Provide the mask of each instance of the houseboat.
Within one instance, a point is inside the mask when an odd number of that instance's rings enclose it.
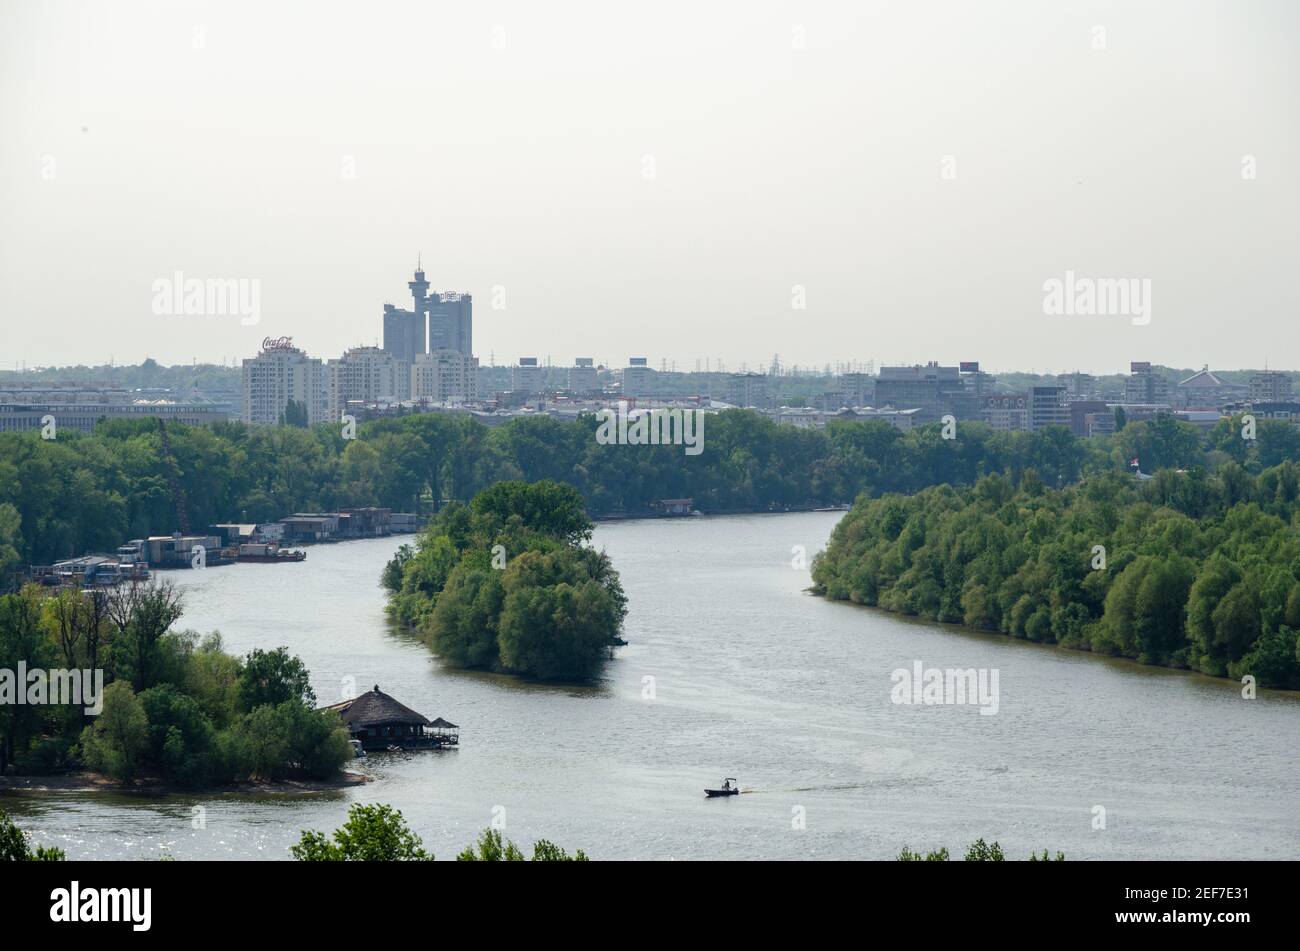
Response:
[[[278,563],[303,561],[307,554],[301,550],[283,548],[273,543],[245,543],[238,546],[234,556],[235,560],[241,562]]]

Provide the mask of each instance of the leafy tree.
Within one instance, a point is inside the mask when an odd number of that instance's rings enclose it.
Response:
[[[998,842],[988,844],[981,838],[970,845],[964,857],[965,861],[993,861],[1000,862],[1005,860],[1005,856]]]
[[[383,804],[368,805],[354,804],[349,809],[347,822],[333,833],[332,840],[320,832],[305,830],[299,842],[289,850],[296,860],[307,861],[432,861],[434,856],[424,850],[421,840],[406,824],[400,811]]]
[[[923,855],[919,852],[911,851],[908,847],[904,847],[897,857],[897,861],[911,862],[928,861],[926,862],[941,861],[948,861],[950,857],[948,849],[944,847],[934,850],[928,852]]]
[[[514,843],[504,839],[500,831],[495,829],[484,829],[475,845],[467,846],[457,857],[456,861],[526,861],[525,857]]]
[[[457,861],[526,861],[525,856],[515,843],[504,838],[498,829],[485,829],[474,844],[466,847],[457,857]],[[583,851],[579,849],[572,857],[561,847],[543,838],[535,843],[532,858],[533,862],[565,862],[572,861],[587,862],[588,858]]]
[[[149,722],[143,704],[126,681],[116,681],[105,688],[102,701],[103,709],[92,725],[82,733],[81,742],[84,760],[91,769],[104,772],[118,780],[131,780],[145,759],[150,746]]]
[[[0,808],[0,862],[53,861],[61,861],[65,859],[65,853],[57,848],[38,846],[34,851],[29,845],[26,836],[13,822],[4,810]]]
[[[543,838],[535,843],[532,861],[536,862],[543,861],[575,861],[584,862],[589,860],[586,855],[580,848],[572,857],[561,847]]]
[[[251,711],[262,706],[274,706],[290,700],[314,706],[315,696],[310,684],[310,674],[300,659],[289,654],[288,648],[283,646],[271,651],[255,648],[246,656],[239,682],[238,692],[241,709]]]

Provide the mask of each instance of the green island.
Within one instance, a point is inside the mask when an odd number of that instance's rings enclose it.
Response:
[[[170,583],[122,586],[111,591],[66,589],[53,594],[34,584],[0,597],[0,670],[102,671],[102,709],[93,716],[83,704],[10,702],[0,704],[0,774],[47,775],[81,770],[127,785],[145,782],[166,787],[203,788],[254,781],[332,780],[354,755],[347,730],[336,713],[315,710],[308,669],[284,648],[252,651],[242,659],[223,652],[220,635],[173,629],[182,614],[182,600]]]
[[[418,633],[444,661],[458,667],[498,670],[548,680],[578,681],[593,678],[616,643],[626,612],[626,599],[617,573],[606,555],[586,546],[594,528],[576,489],[554,481],[528,482],[500,482],[478,493],[469,504],[449,503],[419,536],[414,546],[403,545],[383,571],[382,583],[390,595],[388,611],[395,620]]]
[[[1145,482],[1110,471],[1092,475],[1073,486],[1053,490],[1029,469],[1018,478],[990,474],[966,490],[937,485],[910,497],[861,498],[834,530],[828,548],[813,560],[814,591],[828,597],[1046,643],[1231,678],[1254,677],[1260,686],[1300,688],[1300,466],[1289,460],[1254,474],[1231,459],[1213,471],[1164,469]]]

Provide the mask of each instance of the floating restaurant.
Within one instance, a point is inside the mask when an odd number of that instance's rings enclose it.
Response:
[[[359,696],[323,708],[335,711],[341,716],[351,735],[367,751],[395,749],[438,749],[458,745],[458,726],[440,717],[431,721],[383,692],[375,685],[374,689]]]

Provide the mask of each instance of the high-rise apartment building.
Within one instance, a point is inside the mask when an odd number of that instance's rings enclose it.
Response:
[[[391,304],[384,304],[383,333],[383,350],[411,366],[416,355],[444,350],[455,350],[467,356],[473,357],[472,324],[472,294],[456,292],[430,292],[430,283],[419,265],[408,283],[408,289],[411,299],[411,309],[403,309]]]
[[[477,399],[477,360],[458,351],[445,349],[426,354],[417,355],[410,369],[410,396],[412,400],[442,403],[453,403]]]
[[[337,422],[346,410],[348,402],[395,402],[410,398],[410,364],[396,358],[388,351],[374,347],[358,347],[346,351],[341,358],[328,361],[327,369],[329,419]]]
[[[425,338],[425,322],[423,314],[398,308],[391,304],[385,304],[383,318],[383,349],[397,359],[410,364],[418,354],[426,353]]]
[[[427,302],[428,324],[428,347],[430,352],[438,350],[453,350],[472,356],[472,294],[456,292],[439,292],[429,297]]]
[[[244,359],[242,365],[242,419],[251,424],[273,425],[281,422],[290,401],[306,408],[308,425],[323,421],[327,415],[327,396],[325,371],[319,358],[311,358],[303,351],[293,346],[291,338],[266,338],[261,351],[253,358]]]

